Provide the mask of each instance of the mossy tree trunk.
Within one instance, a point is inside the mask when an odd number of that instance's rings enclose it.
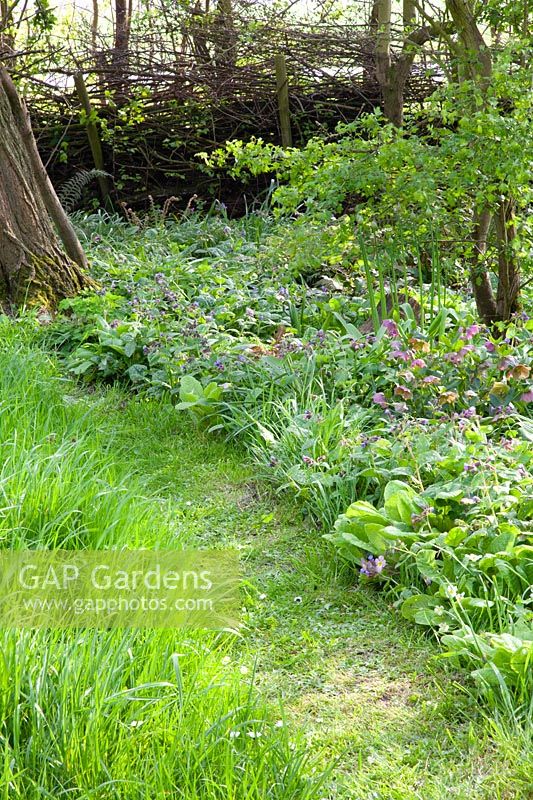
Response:
[[[84,273],[86,259],[75,232],[56,195],[39,155],[26,110],[5,67],[0,65],[0,306],[5,310],[25,304],[53,308],[61,298],[73,295],[92,283]]]

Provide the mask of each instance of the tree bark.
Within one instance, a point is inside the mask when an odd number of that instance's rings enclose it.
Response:
[[[470,261],[470,279],[478,313],[484,323],[490,326],[497,320],[497,309],[489,274],[484,263],[484,257],[486,253],[489,233],[492,220],[492,214],[486,207],[483,211],[474,213],[472,237],[474,248]]]
[[[463,46],[463,60],[467,67],[471,79],[477,82],[483,90],[487,89],[492,77],[492,58],[490,49],[485,42],[482,34],[477,25],[469,0],[446,0],[446,6],[452,18]]]
[[[495,226],[498,245],[498,284],[496,302],[498,319],[507,320],[518,310],[518,302],[520,290],[520,274],[519,267],[513,247],[513,241],[516,235],[514,220],[514,204],[512,200],[502,199],[495,215]]]
[[[237,53],[236,52],[237,37],[232,0],[218,0],[217,7],[217,14],[215,20],[215,61],[218,66],[235,66]]]
[[[418,48],[430,40],[434,35],[431,26],[427,25],[411,31],[411,29],[416,20],[416,10],[412,0],[404,0],[403,9],[403,18],[404,26],[402,51],[395,59],[392,53],[391,42],[392,6],[391,0],[375,0],[371,15],[370,26],[375,30],[375,56],[376,74],[381,91],[383,103],[383,112],[388,121],[398,127],[403,126],[405,89]]]
[[[74,230],[57,197],[41,161],[25,108],[5,67],[0,66],[0,305],[7,309],[24,304],[38,305],[47,308],[53,308],[61,298],[73,295],[93,282],[82,272],[87,262]],[[61,237],[66,253],[61,247],[57,234]]]
[[[125,79],[128,68],[128,54],[130,34],[130,24],[129,7],[128,0],[115,0],[115,20],[114,43],[112,62],[114,69],[119,93],[124,91],[125,87]]]
[[[129,41],[129,30],[128,5],[127,0],[115,0],[115,36],[114,47],[118,58],[120,59],[128,49]]]

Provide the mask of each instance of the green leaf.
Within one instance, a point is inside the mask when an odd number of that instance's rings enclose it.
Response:
[[[203,397],[203,388],[200,382],[192,376],[186,375],[181,378],[179,395],[181,400],[184,402],[193,402]]]
[[[136,350],[136,344],[135,340],[130,340],[128,341],[127,341],[124,347],[124,353],[128,358],[133,356]]]
[[[441,578],[441,571],[436,562],[436,550],[422,549],[416,553],[415,559],[417,568],[419,572],[423,577],[436,582],[440,582]]]
[[[450,529],[446,534],[444,540],[445,544],[450,546],[455,547],[461,543],[468,535],[469,531],[463,527],[457,526]]]
[[[416,614],[424,610],[431,610],[439,605],[439,601],[436,597],[424,594],[416,594],[404,600],[401,606],[401,613],[403,617],[409,620],[415,620]]]
[[[384,525],[389,525],[390,520],[378,511],[373,505],[366,501],[356,501],[350,505],[346,511],[344,516],[350,519],[356,519],[362,522],[374,523]]]

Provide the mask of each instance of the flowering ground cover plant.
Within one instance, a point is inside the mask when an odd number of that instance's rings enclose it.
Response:
[[[400,297],[385,316],[386,304],[374,303],[364,287],[383,279],[382,268],[344,236],[333,238],[329,264],[353,256],[351,273],[322,285],[302,270],[290,238],[282,240],[283,224],[259,213],[234,223],[219,215],[132,233],[123,223],[96,217],[83,223],[101,290],[63,303],[63,312],[45,334],[64,355],[70,370],[84,380],[122,381],[149,395],[166,397],[204,429],[239,438],[253,455],[262,475],[278,489],[291,492],[321,531],[360,581],[382,587],[406,618],[435,632],[447,656],[468,668],[489,701],[523,724],[532,718],[533,609],[531,591],[533,576],[533,478],[531,458],[533,393],[533,321],[523,312],[504,327],[490,330],[478,323],[469,297],[460,291],[437,291],[405,275],[408,294],[420,304],[418,316]]]

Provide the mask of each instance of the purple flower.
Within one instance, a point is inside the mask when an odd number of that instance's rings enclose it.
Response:
[[[526,392],[520,395],[520,401],[526,403],[533,402],[533,388],[531,388]]]
[[[312,412],[308,410],[306,410],[303,415],[304,419],[309,420],[313,417]]]
[[[408,351],[404,351],[400,349],[400,344],[397,342],[393,342],[391,350],[390,357],[393,358],[405,361],[408,361],[411,357],[411,353]]]
[[[438,376],[432,375],[430,375],[423,378],[423,383],[430,384],[436,384],[440,383],[440,380]]]
[[[407,412],[408,410],[407,404],[403,402],[395,402],[397,403],[393,403],[393,408],[395,412],[400,413],[402,414]]]
[[[495,352],[495,347],[494,343],[489,340],[485,340],[484,343],[483,343],[487,351],[491,353]]]
[[[382,407],[382,408],[386,408],[388,405],[385,395],[381,392],[379,392],[374,394],[372,399],[374,403]]]
[[[481,462],[477,461],[471,461],[473,462],[465,463],[463,466],[463,470],[468,473],[472,472],[476,472],[481,465]]]
[[[498,364],[498,369],[501,371],[505,371],[508,367],[516,366],[516,361],[513,357],[509,356],[504,356],[506,357],[502,358]]]
[[[419,358],[412,360],[410,367],[415,368],[424,368],[426,367],[426,363],[423,359]]]
[[[481,328],[478,324],[473,324],[466,329],[464,333],[464,337],[467,341],[471,339],[480,332]]]
[[[464,345],[459,351],[455,352],[448,353],[444,355],[444,359],[455,365],[462,363],[466,355],[474,349],[474,345]]]
[[[385,557],[381,555],[376,558],[370,554],[366,558],[361,558],[361,564],[360,573],[368,577],[373,577],[381,573],[387,564]]]
[[[490,411],[491,416],[496,420],[498,420],[509,416],[513,414],[516,410],[515,406],[511,402],[505,406],[501,405],[492,408]]]
[[[214,365],[218,370],[222,371],[225,369],[224,364],[221,360],[217,359],[216,361],[215,359]]]
[[[398,336],[399,334],[398,328],[395,322],[391,319],[383,320],[382,325],[390,336]]]
[[[383,570],[387,563],[384,557],[385,556],[380,555],[375,559],[374,563],[374,567],[377,574],[381,573]]]

